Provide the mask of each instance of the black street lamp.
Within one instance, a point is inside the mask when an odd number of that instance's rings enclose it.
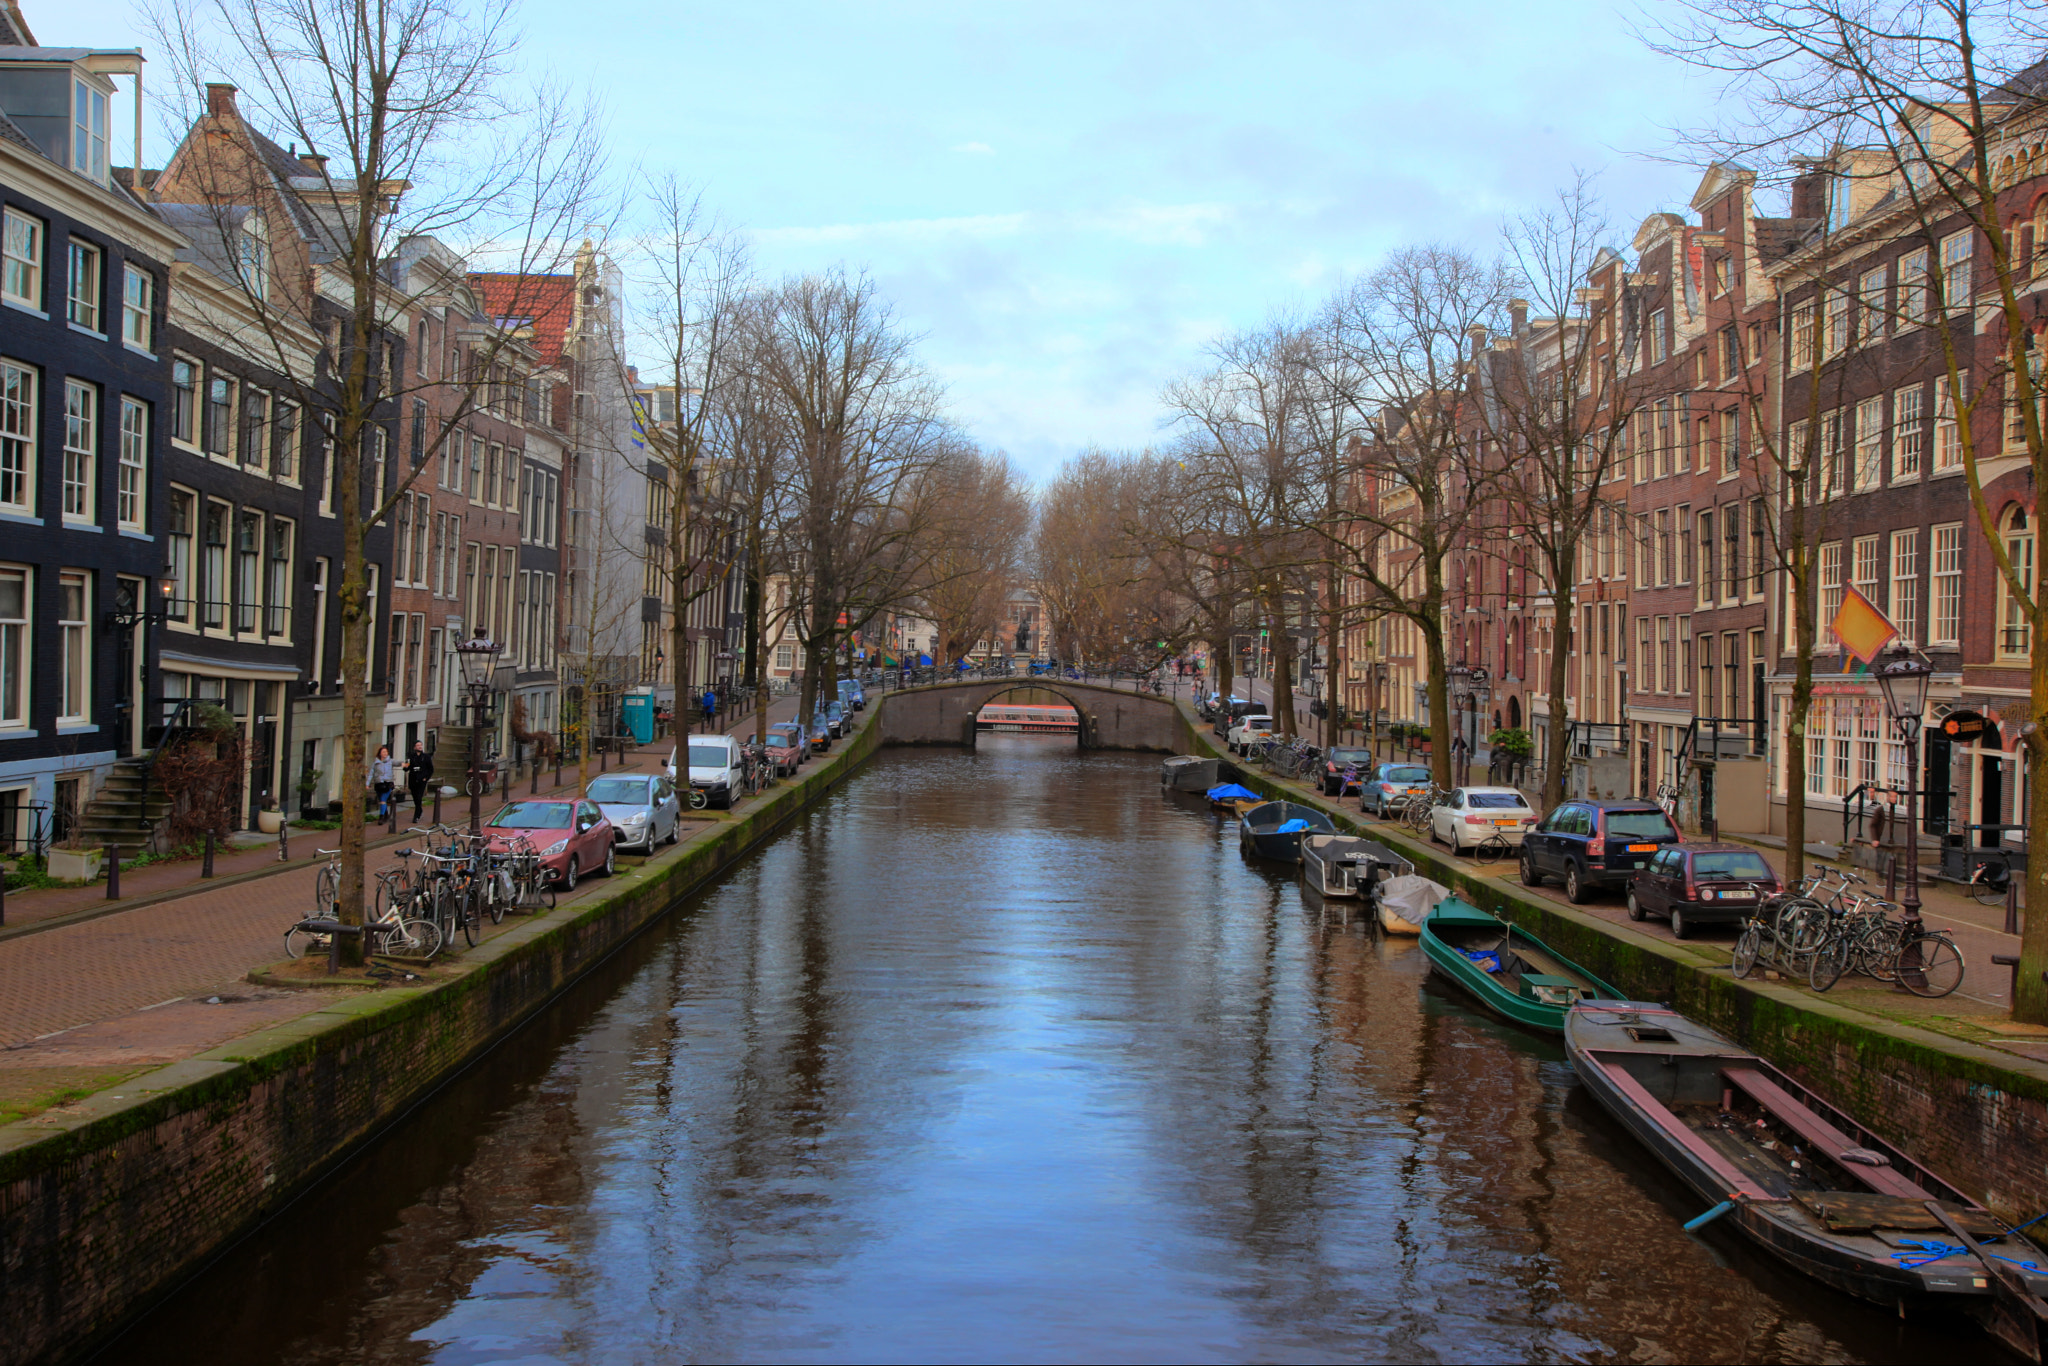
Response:
[[[1875,674],[1889,716],[1905,743],[1907,752],[1906,885],[1902,900],[1908,937],[1921,928],[1921,905],[1919,883],[1917,788],[1919,739],[1933,667],[1925,658],[1918,658],[1901,646]]]
[[[489,719],[492,676],[502,647],[487,637],[480,624],[472,637],[455,646],[469,703],[471,728],[466,788],[470,798],[470,829],[472,834],[480,833],[480,797],[483,786],[478,763],[481,738]]]

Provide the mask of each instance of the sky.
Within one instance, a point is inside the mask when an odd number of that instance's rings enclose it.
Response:
[[[620,164],[680,174],[724,221],[752,236],[759,268],[770,277],[838,265],[870,272],[946,390],[952,416],[981,445],[1008,451],[1035,481],[1086,447],[1139,448],[1163,438],[1161,388],[1202,364],[1207,343],[1280,313],[1303,310],[1401,245],[1441,241],[1491,251],[1510,215],[1541,207],[1580,169],[1596,173],[1618,246],[1651,211],[1684,211],[1699,172],[1669,161],[1670,129],[1711,119],[1716,90],[1643,47],[1635,32],[1645,12],[1573,0],[1473,0],[1454,6],[1364,0],[1246,4],[1148,0],[678,4],[670,0],[524,0],[522,60],[600,93]],[[126,0],[21,0],[43,44],[149,48],[139,10]],[[168,143],[151,128],[148,161],[160,165]]]

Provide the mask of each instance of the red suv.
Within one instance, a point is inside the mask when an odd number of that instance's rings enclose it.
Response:
[[[1593,887],[1624,887],[1664,846],[1682,843],[1682,837],[1660,806],[1639,800],[1563,801],[1523,838],[1520,868],[1523,884],[1537,888],[1553,875],[1562,879],[1568,899],[1578,905],[1588,900]]]

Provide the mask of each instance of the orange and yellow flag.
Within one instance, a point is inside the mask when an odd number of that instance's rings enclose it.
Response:
[[[1899,632],[1885,614],[1853,587],[1847,587],[1841,604],[1831,624],[1832,632],[1847,652],[1868,666]]]

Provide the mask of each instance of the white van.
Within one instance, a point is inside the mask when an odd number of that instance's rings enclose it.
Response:
[[[711,734],[687,736],[688,783],[691,788],[704,792],[709,802],[723,808],[731,808],[741,787],[741,753],[739,744],[731,735]],[[671,778],[677,777],[678,751],[672,751],[667,765]]]

